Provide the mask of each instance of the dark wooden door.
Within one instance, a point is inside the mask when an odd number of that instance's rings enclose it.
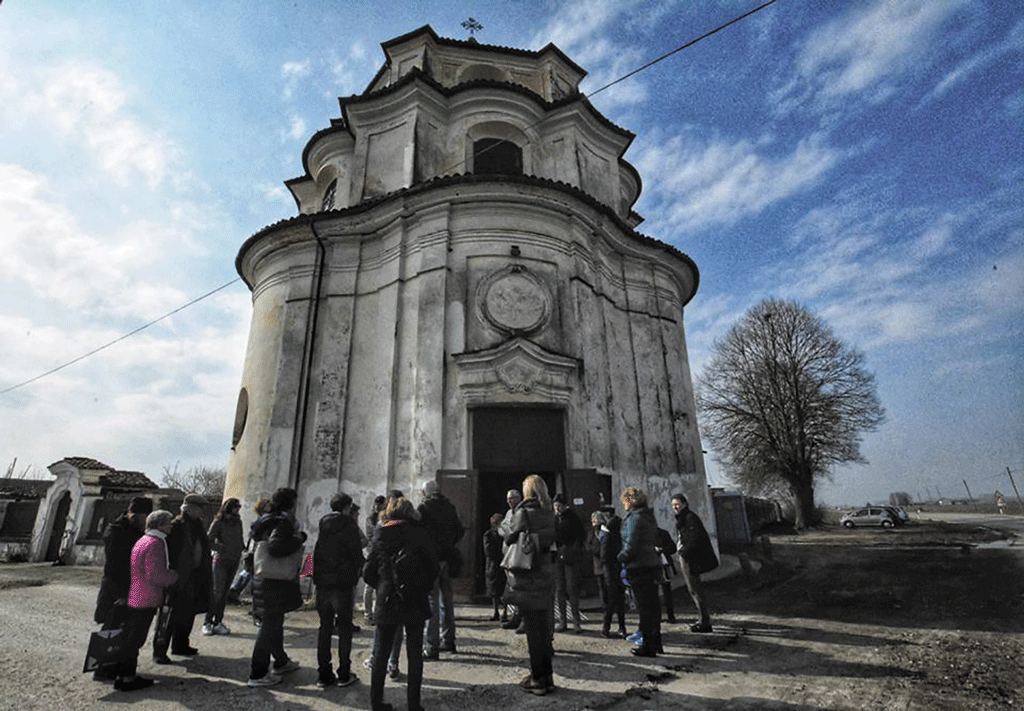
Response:
[[[465,534],[457,546],[463,558],[463,565],[459,576],[452,580],[453,593],[461,598],[472,597],[475,585],[475,573],[477,566],[478,549],[475,523],[478,516],[477,508],[479,485],[478,472],[474,470],[438,470],[437,479],[441,493],[451,501],[458,512],[461,521],[465,529]]]
[[[580,469],[565,471],[562,478],[563,491],[569,504],[580,518],[586,531],[591,531],[591,514],[611,503],[611,475],[598,474],[595,469]],[[589,554],[580,569],[584,594],[595,595],[598,590],[598,582],[594,573],[594,568]]]
[[[596,469],[578,469],[564,471],[563,480],[563,490],[568,502],[580,517],[585,526],[589,527],[591,514],[604,506],[613,505],[611,490],[611,475],[598,474]]]

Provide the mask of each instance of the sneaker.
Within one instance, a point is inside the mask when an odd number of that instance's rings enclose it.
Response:
[[[223,623],[219,623],[213,627],[213,633],[217,635],[230,635],[230,629],[226,627]]]
[[[423,652],[422,657],[424,661],[439,661],[439,652],[436,650],[430,650],[424,649]]]
[[[281,678],[278,676],[268,672],[266,675],[260,678],[248,678],[247,686],[255,688],[260,687],[269,687],[281,683]]]
[[[202,626],[202,635],[207,636],[211,636],[215,634],[215,626],[211,624],[207,623]]]
[[[393,680],[397,680],[400,675],[400,671],[398,665],[388,664],[387,669],[387,674],[389,678]]]
[[[373,662],[373,657],[369,657],[364,660],[362,664],[364,668],[368,670],[372,670]]]
[[[316,683],[316,686],[321,689],[329,688],[337,685],[337,680],[333,675],[329,677],[319,677]]]
[[[336,683],[337,686],[342,687],[346,687],[351,685],[355,683],[359,680],[357,676],[353,673],[349,672],[348,676],[344,678],[339,678]]]
[[[154,656],[153,660],[155,664],[162,665],[169,665],[174,663],[165,653],[164,655]]]
[[[172,649],[170,653],[177,656],[194,656],[199,654],[199,649],[190,646],[183,649],[178,650]]]
[[[278,667],[272,668],[271,673],[279,676],[288,673],[296,671],[300,667],[299,663],[291,659],[289,659],[286,663]]]
[[[626,636],[625,640],[632,642],[636,642],[641,639],[641,632],[637,631],[633,633]]]

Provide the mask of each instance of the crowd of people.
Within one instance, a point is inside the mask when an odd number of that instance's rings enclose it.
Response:
[[[120,655],[95,669],[94,679],[112,681],[119,691],[137,691],[154,682],[137,674],[138,656],[153,623],[153,661],[158,664],[172,663],[169,655],[190,656],[200,653],[190,639],[196,615],[204,614],[203,635],[230,634],[223,620],[225,605],[250,583],[257,631],[251,655],[248,687],[272,687],[300,666],[284,649],[284,616],[303,604],[299,573],[313,577],[319,626],[317,638],[317,686],[323,689],[357,683],[351,660],[358,584],[365,583],[362,599],[366,624],[373,627],[372,652],[363,665],[370,670],[370,706],[375,711],[392,709],[384,700],[385,678],[399,678],[401,646],[406,646],[406,692],[409,711],[420,710],[424,662],[457,651],[452,579],[459,576],[463,560],[458,546],[466,532],[457,510],[432,479],[422,483],[418,507],[398,489],[377,498],[361,529],[357,505],[348,494],[336,494],[321,521],[311,559],[303,556],[307,536],[295,515],[297,491],[284,487],[256,504],[257,517],[244,541],[239,499],[226,498],[207,531],[200,520],[205,499],[188,494],[178,515],[153,508],[150,498],[135,497],[124,514],[108,526],[104,536],[106,560],[94,618],[105,630],[122,629]],[[603,611],[601,635],[633,641],[631,653],[644,658],[662,654],[662,599],[671,625],[674,621],[671,580],[679,569],[699,615],[689,630],[703,634],[713,629],[700,576],[719,564],[705,527],[681,493],[672,497],[673,531],[660,528],[644,491],[630,486],[621,493],[622,517],[610,506],[592,512],[589,531],[562,493],[552,497],[542,476],[532,475],[506,494],[507,511],[493,513],[482,539],[487,592],[494,610],[490,620],[526,637],[530,672],[519,684],[524,691],[541,696],[553,691],[554,634],[583,632],[580,596],[585,564],[597,579]],[[626,609],[636,609],[637,629],[631,635],[626,626]]]

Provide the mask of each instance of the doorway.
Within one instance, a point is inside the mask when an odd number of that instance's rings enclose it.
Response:
[[[467,535],[473,536],[473,549],[479,551],[473,566],[473,590],[476,595],[485,591],[482,534],[489,526],[489,518],[496,513],[504,515],[507,510],[506,494],[509,489],[521,490],[523,478],[531,474],[538,474],[544,479],[552,496],[556,492],[559,474],[566,469],[565,432],[565,413],[563,409],[548,407],[505,407],[489,406],[475,408],[470,411],[472,439],[471,466],[479,474],[475,510],[472,522],[467,524]]]
[[[58,561],[64,536],[71,503],[71,492],[65,491],[58,502],[50,530],[50,534],[44,560],[48,562],[54,562]]]

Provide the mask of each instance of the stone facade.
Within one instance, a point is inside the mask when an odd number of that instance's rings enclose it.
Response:
[[[641,218],[631,210],[641,190],[640,176],[622,157],[634,136],[601,116],[576,88],[585,73],[555,47],[525,51],[438,38],[429,26],[381,45],[388,59],[363,94],[341,100],[342,117],[312,137],[303,154],[304,175],[288,182],[300,214],[262,230],[244,243],[235,264],[252,291],[253,314],[225,495],[241,498],[250,517],[254,500],[284,485],[299,489],[299,517],[312,533],[332,494],[344,490],[367,510],[374,496],[396,487],[409,493],[440,471],[470,471],[477,482],[460,509],[474,546],[480,541],[477,521],[494,511],[465,511],[503,501],[507,484],[554,460],[544,472],[555,489],[571,488],[556,468],[587,471],[606,482],[616,504],[623,487],[637,485],[648,491],[663,526],[671,524],[669,497],[681,490],[713,530],[684,335],[684,307],[697,290],[698,270],[685,254],[634,231]],[[502,432],[481,430],[484,410],[500,415],[505,407],[526,418],[555,411],[555,453],[537,454],[548,438],[534,436],[514,447],[523,457],[490,461],[478,445],[485,440],[501,443]]]

